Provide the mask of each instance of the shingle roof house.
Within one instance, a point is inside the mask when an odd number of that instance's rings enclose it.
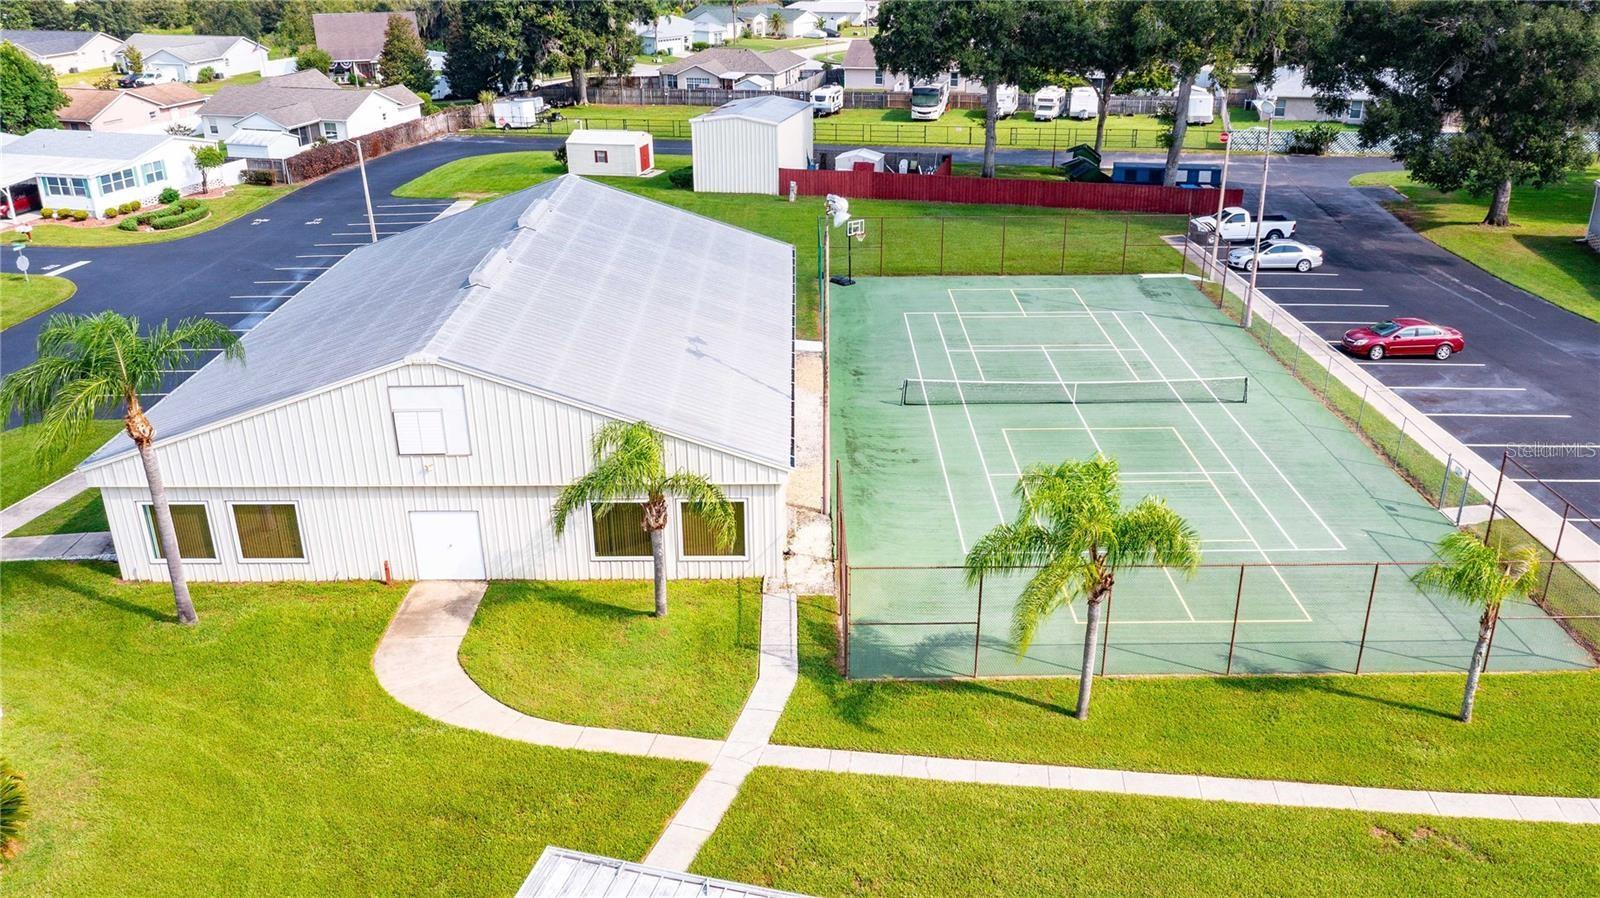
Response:
[[[231,35],[158,34],[137,33],[129,37],[122,55],[130,48],[137,49],[143,58],[143,71],[161,74],[174,81],[191,82],[198,80],[202,71],[209,68],[220,78],[260,72],[269,55],[265,46],[246,37]]]
[[[191,124],[205,100],[205,96],[184,84],[163,83],[138,88],[111,90],[72,88],[62,89],[72,102],[55,113],[65,129],[160,132],[175,123]]]
[[[116,53],[124,42],[103,32],[88,31],[5,29],[0,31],[0,41],[10,41],[31,58],[49,66],[58,73],[69,73],[112,66]]]
[[[347,139],[420,117],[422,99],[401,84],[375,89],[344,89],[319,71],[306,70],[262,80],[258,83],[222,88],[199,111],[205,137],[227,140],[238,130],[297,132],[300,147],[321,138],[331,140]],[[259,155],[242,151],[242,155]]]
[[[808,59],[788,50],[758,51],[740,48],[714,47],[693,54],[682,60],[662,67],[660,71],[664,86],[671,88],[731,88],[746,78],[755,78],[764,89],[780,90],[791,87],[804,80]]]
[[[415,12],[397,12],[319,13],[312,16],[316,45],[329,54],[339,72],[354,68],[365,78],[374,77],[391,16],[398,15],[407,20],[414,31],[418,29]]]
[[[549,504],[560,487],[587,469],[589,437],[606,420],[647,420],[669,435],[670,463],[703,472],[745,502],[746,540],[739,557],[707,560],[686,548],[671,561],[682,576],[742,576],[780,569],[784,483],[791,464],[793,249],[786,244],[570,174],[355,250],[282,305],[244,337],[245,363],[212,361],[151,408],[165,480],[175,500],[208,503],[211,522],[224,517],[227,503],[270,495],[298,503],[305,558],[294,566],[263,568],[225,556],[199,576],[227,579],[369,577],[388,559],[398,577],[435,576],[428,546],[416,552],[407,539],[407,514],[434,510],[474,514],[474,577],[640,576],[649,561],[606,554],[585,520],[576,536],[557,541],[549,529]],[[125,576],[161,576],[144,544],[138,459],[129,441],[119,437],[84,463],[93,484],[103,487]],[[292,441],[266,436],[285,427],[300,435]]]

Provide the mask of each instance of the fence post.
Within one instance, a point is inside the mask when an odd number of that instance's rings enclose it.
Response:
[[[879,221],[879,261],[878,276],[884,276],[884,267],[885,245],[887,241],[886,224],[887,218],[880,216]]]
[[[940,216],[939,223],[939,272],[942,277],[944,273],[945,251],[945,228],[947,219]]]
[[[1370,384],[1363,383],[1363,391],[1358,408],[1358,415],[1356,423],[1358,430],[1361,429],[1365,409],[1367,406],[1367,399],[1370,389]]]
[[[1555,567],[1559,562],[1559,552],[1568,516],[1572,512],[1572,507],[1569,501],[1564,500],[1564,506],[1561,524],[1558,530],[1558,535],[1551,552],[1551,558],[1544,586],[1541,592],[1541,596],[1547,596]]]
[[[1234,656],[1242,599],[1242,591],[1247,567],[1241,563],[1236,592],[1236,600],[1232,623],[1228,653],[1225,671],[1225,675],[1230,675]]]
[[[1453,453],[1447,452],[1447,456],[1444,467],[1444,472],[1439,493],[1439,499],[1436,507],[1442,510],[1444,508],[1446,500],[1449,476],[1453,460]]]
[[[1499,474],[1493,496],[1483,541],[1486,546],[1490,543],[1495,516],[1498,508],[1498,499],[1505,477],[1505,467],[1510,455],[1508,451],[1503,453],[1502,461],[1499,468]]]
[[[1121,266],[1120,273],[1126,275],[1126,260],[1129,236],[1129,221],[1126,215],[1124,217],[1124,234],[1122,248]]]
[[[976,679],[979,675],[979,662],[981,650],[981,631],[983,604],[983,595],[984,579],[981,573],[978,582],[976,627],[975,625],[974,655],[973,676]]]
[[[1380,565],[1375,563],[1373,567],[1373,572],[1360,640],[1354,673],[1360,675],[1371,614],[1374,602],[1376,585],[1378,581],[1380,572]]]
[[[1005,258],[1007,231],[1007,227],[1009,216],[1002,216],[1001,221],[1002,226],[1000,252],[999,256],[1000,266],[1000,275],[1004,277],[1005,271]]]
[[[1107,673],[1107,658],[1108,654],[1112,604],[1113,593],[1107,593],[1103,630],[1102,651],[1099,672],[1103,675]]]
[[[1068,232],[1068,216],[1062,215],[1062,238],[1060,264],[1060,274],[1065,275],[1065,258],[1067,250]]]

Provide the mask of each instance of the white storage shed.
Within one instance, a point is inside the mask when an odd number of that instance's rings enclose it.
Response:
[[[861,166],[867,166],[874,172],[884,172],[885,154],[879,151],[869,148],[858,148],[838,153],[834,158],[834,170],[851,171]]]
[[[566,143],[568,169],[572,174],[640,177],[655,174],[652,134],[641,131],[590,129],[580,129],[571,132]]]
[[[666,531],[668,576],[705,578],[779,575],[786,529],[784,489],[792,464],[794,251],[790,245],[580,177],[565,176],[354,250],[243,337],[244,361],[212,360],[149,409],[187,575],[199,581],[334,580],[382,577],[386,566],[400,579],[539,579],[648,578],[652,567],[639,501],[582,509],[559,538],[552,529],[551,506],[562,487],[590,470],[592,436],[608,420],[648,421],[666,435],[666,465],[707,476],[735,502],[737,535],[731,547],[718,546],[690,510],[674,502]],[[149,496],[137,452],[119,435],[80,466],[103,496],[122,576],[139,580],[166,578],[149,526]]]
[[[813,143],[813,116],[809,102],[775,95],[735,100],[690,120],[695,192],[778,194],[780,189],[780,168],[804,169],[811,163]]]

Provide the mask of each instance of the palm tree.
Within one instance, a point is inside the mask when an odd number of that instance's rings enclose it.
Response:
[[[1020,505],[1015,521],[1000,524],[979,539],[967,555],[965,566],[968,583],[973,585],[986,574],[1028,568],[1038,569],[1021,591],[1014,614],[1011,637],[1025,656],[1040,625],[1054,612],[1083,597],[1088,605],[1076,717],[1088,717],[1103,602],[1110,597],[1118,569],[1134,564],[1153,563],[1193,573],[1200,561],[1199,539],[1191,526],[1159,497],[1147,497],[1125,511],[1121,504],[1117,462],[1099,455],[1092,460],[1030,465],[1021,473],[1014,492]]]
[[[734,510],[721,488],[699,475],[681,470],[669,474],[664,467],[664,436],[646,422],[609,421],[593,437],[593,469],[562,489],[551,512],[556,536],[562,535],[573,513],[593,502],[596,521],[611,511],[614,502],[644,498],[642,529],[649,535],[654,572],[655,616],[667,616],[665,544],[669,494],[680,497],[705,520],[719,548],[730,547],[737,533]]]
[[[157,539],[168,568],[179,622],[188,626],[198,621],[188,590],[166,493],[154,449],[155,430],[141,406],[139,395],[159,388],[164,372],[184,367],[203,350],[220,349],[228,359],[243,360],[243,348],[237,335],[209,318],[187,318],[171,329],[165,322],[141,336],[138,319],[107,310],[96,315],[53,315],[38,336],[36,360],[0,381],[0,403],[27,421],[39,420],[42,430],[38,451],[42,459],[53,457],[74,441],[100,412],[122,407],[125,428],[140,454],[150,492]]]
[[[1460,715],[1461,722],[1471,722],[1478,684],[1502,602],[1512,596],[1528,597],[1537,588],[1539,559],[1536,548],[1528,545],[1509,547],[1502,540],[1490,545],[1467,531],[1454,531],[1441,538],[1435,547],[1440,560],[1415,573],[1411,579],[1418,586],[1483,610],[1479,623],[1479,633],[1469,666]]]

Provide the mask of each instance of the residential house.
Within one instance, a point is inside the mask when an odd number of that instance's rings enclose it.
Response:
[[[1348,108],[1341,114],[1328,113],[1319,108],[1315,90],[1305,83],[1303,70],[1297,68],[1279,68],[1274,74],[1274,80],[1271,86],[1256,85],[1256,95],[1258,99],[1266,98],[1272,100],[1274,117],[1285,120],[1310,121],[1335,121],[1357,124],[1363,121],[1372,98],[1370,93],[1359,89],[1347,94]]]
[[[93,217],[103,217],[105,210],[135,200],[150,204],[168,186],[185,193],[199,189],[202,179],[191,149],[205,145],[205,141],[173,135],[91,130],[40,129],[7,143],[0,158],[0,184],[8,199],[21,194],[36,198],[35,207],[85,210]],[[225,176],[212,172],[208,179],[214,184],[222,182]]]
[[[138,88],[110,90],[62,88],[71,101],[68,106],[57,110],[56,116],[65,130],[130,131],[148,133],[164,132],[174,126],[193,128],[198,127],[198,110],[206,101],[206,97],[187,85],[176,83],[163,83]]]
[[[651,55],[687,56],[691,51],[691,46],[696,40],[695,35],[696,23],[688,19],[676,16],[661,16],[653,21],[636,23],[631,27],[640,36],[642,52]]]
[[[811,12],[817,16],[820,25],[837,29],[843,26],[863,26],[875,17],[877,3],[869,3],[865,0],[801,0],[791,5]]]
[[[662,67],[659,78],[665,89],[689,89],[786,90],[807,88],[813,62],[789,50],[758,51],[738,48],[718,47],[694,53],[685,59]]]
[[[857,39],[849,41],[841,67],[844,73],[844,88],[854,90],[885,90],[897,92],[909,92],[913,86],[911,77],[880,68],[877,63],[873,46],[869,40]],[[959,70],[953,70],[935,80],[947,83],[951,93],[985,94],[987,88],[980,80],[964,76]]]
[[[232,158],[286,158],[319,141],[335,141],[356,137],[420,117],[422,99],[401,84],[375,89],[342,88],[318,70],[305,70],[251,84],[222,88],[200,110],[203,137],[226,140]]]
[[[550,513],[561,488],[590,470],[592,437],[608,421],[647,421],[665,434],[667,468],[692,470],[718,484],[735,504],[735,528],[730,546],[709,538],[706,522],[674,500],[666,533],[666,569],[670,578],[780,577],[786,528],[784,488],[793,464],[792,402],[794,251],[789,244],[577,176],[566,175],[354,250],[243,336],[244,362],[215,357],[148,410],[187,575],[194,580],[486,579],[649,578],[652,565],[640,500],[584,506],[558,537]],[[152,531],[143,467],[131,441],[119,436],[80,466],[103,499],[122,575],[137,581],[167,577]]]
[[[330,55],[334,66],[333,73],[340,76],[353,75],[365,82],[379,78],[379,63],[391,16],[398,15],[408,22],[413,31],[419,30],[415,12],[397,12],[320,13],[312,15],[316,45]]]
[[[800,6],[772,7],[768,13],[768,36],[775,38],[798,38],[820,29],[820,20],[816,14]]]
[[[721,29],[722,40],[714,43],[724,43],[745,35],[763,37],[769,33],[769,15],[775,9],[782,9],[775,5],[741,4],[736,12],[729,4],[703,4],[684,13],[685,18]]]
[[[240,36],[137,33],[129,37],[126,46],[139,50],[143,60],[142,71],[161,75],[167,80],[182,82],[197,82],[203,69],[211,69],[217,79],[261,72],[268,59],[268,49],[256,41]],[[119,53],[119,65],[126,69],[125,53]]]
[[[451,96],[451,88],[447,77],[444,72],[447,55],[444,51],[426,50],[427,56],[430,67],[434,73],[434,82],[430,94],[431,99],[438,100]]]
[[[73,73],[113,67],[117,53],[123,45],[122,41],[106,33],[94,31],[19,30],[5,29],[0,31],[0,41],[10,41],[32,59],[48,66],[58,74]]]

